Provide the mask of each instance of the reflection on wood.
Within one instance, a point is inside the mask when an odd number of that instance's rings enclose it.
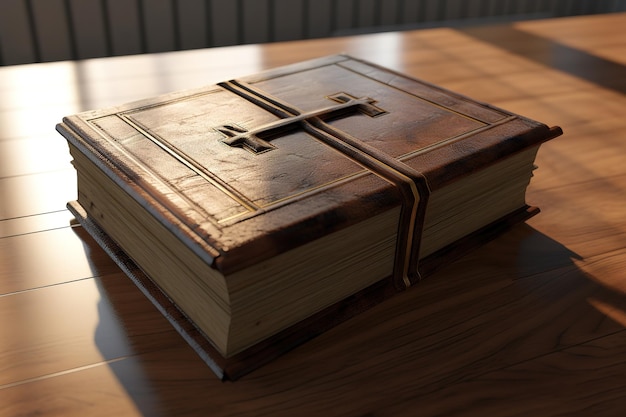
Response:
[[[76,198],[76,179],[75,172],[70,168],[63,170],[19,176],[0,178],[0,198],[2,202],[0,209],[0,216],[3,220],[12,219],[64,210],[67,198]],[[4,158],[0,155],[0,163]]]
[[[43,214],[16,218],[4,220],[0,220],[0,238],[22,235],[44,231],[63,228],[67,227],[74,218],[67,210],[63,210],[55,211]]]

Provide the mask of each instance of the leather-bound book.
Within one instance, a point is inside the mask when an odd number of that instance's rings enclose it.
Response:
[[[101,244],[221,378],[235,379],[350,317],[415,284],[439,266],[538,211],[526,204],[525,195],[540,144],[559,135],[562,131],[360,60],[340,55],[300,63],[194,90],[174,93],[118,107],[86,112],[65,118],[56,128],[68,141],[78,177],[78,200],[67,205],[82,225]]]

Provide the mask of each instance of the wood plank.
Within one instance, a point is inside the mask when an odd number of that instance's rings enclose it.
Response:
[[[0,220],[11,219],[64,210],[67,202],[76,199],[76,174],[73,168],[37,174],[24,175],[0,179]]]
[[[626,175],[618,175],[573,183],[569,185],[553,188],[543,189],[532,189],[528,196],[528,200],[543,205],[543,212],[538,216],[529,220],[528,223],[546,235],[557,237],[561,243],[580,256],[585,258],[613,251],[624,247],[626,239],[626,226],[624,222],[624,207],[626,207]]]
[[[110,274],[119,270],[105,253],[85,234],[83,229],[79,227],[65,227],[46,231],[8,237],[0,239],[0,259],[4,278],[0,282],[0,295],[15,293],[62,283],[71,282],[102,275]]]
[[[115,362],[109,365],[101,362],[95,365],[53,374],[16,384],[0,386],[0,411],[8,416],[31,415],[41,414],[52,417],[92,416],[96,417],[119,416],[129,417],[133,416],[160,415],[160,409],[156,395],[149,395],[151,390],[139,366],[133,366],[131,359],[122,362],[128,371],[127,379],[133,378],[131,387],[125,387],[119,381],[113,369]],[[143,392],[143,407],[137,404],[128,393],[130,388],[136,396]]]
[[[48,63],[40,65],[19,65],[4,67],[1,68],[2,77],[0,77],[0,92],[3,96],[3,100],[0,103],[0,109],[4,110],[19,106],[41,105],[40,100],[34,100],[40,90],[44,90],[41,98],[47,97],[46,104],[54,104],[53,96],[58,93],[62,97],[68,93],[68,89],[75,80],[72,68],[75,66],[69,62],[58,62],[56,63]],[[29,93],[24,96],[22,94],[23,90]]]
[[[68,111],[78,110],[80,108],[74,103],[64,103],[61,101],[58,106],[43,107],[33,108],[31,112],[27,108],[11,110],[6,110],[1,113],[3,123],[0,127],[0,141],[7,140],[11,140],[27,138],[48,137],[56,136],[54,128],[61,118],[68,114]]]
[[[599,48],[616,45],[623,45],[622,35],[624,25],[626,21],[626,13],[614,13],[605,15],[572,17],[567,19],[520,22],[514,24],[513,26],[527,32],[588,52],[593,54]],[[626,59],[623,53],[614,57],[622,60]]]
[[[71,159],[66,141],[60,135],[56,134],[51,136],[8,140],[0,141],[0,152],[2,163],[0,166],[0,179],[5,178],[67,169],[71,167],[70,163]]]
[[[626,409],[626,382],[623,377],[626,373],[626,331],[622,330],[611,335],[496,371],[487,373],[476,378],[460,382],[440,390],[432,390],[419,394],[410,401],[400,401],[380,411],[382,415],[394,416],[412,412],[414,401],[419,401],[420,411],[428,415],[445,415],[466,416],[495,415],[506,417],[534,415],[577,415],[583,410],[585,415],[618,416]]]
[[[535,35],[527,31],[521,30],[513,26],[503,26],[493,28],[488,32],[481,28],[470,28],[463,30],[466,34],[477,39],[541,64],[576,76],[585,79],[603,87],[613,89],[622,93],[626,92],[626,82],[623,78],[623,66],[618,63],[595,56],[592,52],[587,52],[569,46],[559,41]]]
[[[500,101],[499,105],[512,111],[531,118],[540,119],[542,115],[546,124],[559,124],[573,131],[579,127],[591,123],[596,123],[604,121],[611,122],[616,119],[622,119],[622,110],[626,100],[623,95],[610,90],[594,89],[596,90],[578,91],[574,90],[569,93],[565,93],[552,96],[548,95],[544,97],[528,97],[517,99]],[[590,103],[594,104],[590,111]]]
[[[626,153],[626,120],[621,117],[609,120],[591,121],[583,125],[568,129],[564,136],[544,145],[538,154],[536,162],[539,168],[536,172],[536,176],[531,183],[533,187],[544,189],[556,186],[597,180],[601,182],[615,182],[614,187],[620,187],[620,176],[626,174],[626,166],[623,161]]]
[[[30,380],[143,352],[161,349],[184,342],[164,318],[120,271],[97,279],[85,279],[34,290],[0,296],[0,316],[13,318],[5,321],[0,329],[0,338],[4,341],[0,359],[0,386],[11,385]],[[120,318],[118,309],[123,309],[124,315]]]
[[[626,269],[624,263],[623,248],[587,259],[583,262],[577,262],[578,267],[596,282],[600,285],[615,292],[623,297],[626,293]],[[590,301],[597,309],[625,327],[626,327],[626,304],[622,301],[611,305],[606,303],[606,300],[599,299]]]
[[[21,217],[3,220],[0,220],[0,239],[15,236],[28,234],[56,229],[65,228],[69,226],[74,217],[69,211],[65,209],[48,213]]]

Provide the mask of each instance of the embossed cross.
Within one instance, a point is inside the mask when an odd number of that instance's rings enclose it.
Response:
[[[342,92],[326,97],[336,102],[337,104],[308,112],[287,117],[278,120],[264,125],[251,130],[247,130],[233,123],[220,126],[214,129],[226,137],[220,141],[232,147],[240,147],[248,150],[256,154],[275,149],[275,146],[270,143],[269,138],[283,131],[294,129],[302,122],[315,118],[326,119],[347,111],[354,110],[358,111],[370,117],[376,117],[387,113],[386,111],[375,105],[376,101],[370,97],[358,98],[344,92]]]

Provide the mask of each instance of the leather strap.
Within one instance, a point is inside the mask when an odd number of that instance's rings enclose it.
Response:
[[[279,117],[277,121],[250,131],[239,131],[223,141],[234,146],[249,143],[252,150],[256,147],[262,151],[270,151],[272,147],[257,136],[262,133],[280,129],[293,128],[294,124],[321,141],[337,150],[396,187],[402,195],[402,204],[396,244],[393,277],[394,286],[399,290],[405,289],[420,280],[418,267],[419,249],[427,204],[430,193],[426,178],[423,174],[361,140],[328,124],[324,120],[335,115],[339,112],[352,111],[359,111],[371,117],[382,116],[387,112],[373,105],[374,101],[368,98],[356,98],[344,92],[327,97],[339,104],[309,112],[305,112],[248,84],[234,80],[219,85]]]

